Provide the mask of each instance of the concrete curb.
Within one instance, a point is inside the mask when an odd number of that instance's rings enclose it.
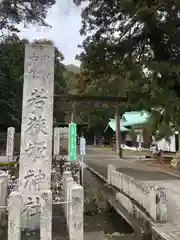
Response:
[[[169,175],[179,178],[180,178],[180,175],[176,174],[177,173],[172,173],[162,169],[156,168],[154,168],[150,166],[147,166],[153,170],[155,170],[155,171],[163,173]],[[123,161],[133,162],[138,161],[137,159],[133,160],[130,160],[121,158],[120,160]],[[139,162],[145,162],[146,160],[141,160],[143,159],[139,160]],[[147,157],[147,162],[148,160],[152,160],[150,159],[148,159]]]
[[[175,177],[180,178],[180,176],[174,173],[170,173],[170,172],[161,169],[158,169],[158,168],[152,168],[154,170],[158,172],[161,172],[165,174],[170,175]],[[150,167],[151,168],[151,167]]]
[[[95,170],[87,165],[88,164],[84,164],[85,166],[86,167],[95,174],[101,179],[107,183],[108,183],[108,180]]]

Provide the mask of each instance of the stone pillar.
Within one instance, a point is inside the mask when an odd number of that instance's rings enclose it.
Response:
[[[8,159],[8,161],[12,161],[13,160],[14,148],[14,142],[15,132],[15,128],[13,127],[9,127],[7,130],[7,136],[6,151],[6,155]]]
[[[8,173],[4,171],[0,171],[0,206],[4,206],[7,205],[8,189],[8,180],[9,178]],[[1,210],[0,212],[2,212]]]
[[[65,171],[63,174],[63,181],[64,195],[64,201],[67,202],[67,186],[69,181],[72,181],[72,175],[70,171]],[[64,205],[64,210],[66,217],[67,215],[67,207],[68,209],[67,204],[66,202]]]
[[[69,239],[72,240],[83,240],[84,238],[83,224],[84,204],[84,190],[82,186],[75,183],[71,185],[71,200],[72,202],[70,206],[69,225]]]
[[[69,131],[68,127],[64,127],[63,130],[63,149],[66,149],[68,152],[68,135]]]
[[[168,206],[167,193],[165,188],[158,186],[154,187],[153,186],[149,195],[149,209],[150,215],[154,220],[154,221],[162,223],[167,222],[168,218]]]
[[[21,213],[22,199],[22,195],[18,192],[12,192],[9,197],[8,210],[8,240],[20,240],[21,234],[21,230],[20,217]]]
[[[41,206],[40,223],[40,240],[51,240],[52,238],[52,194],[51,190],[46,190],[41,193],[41,201],[40,199]]]
[[[19,178],[20,190],[23,194],[23,198],[24,206],[38,203],[40,196],[40,191],[51,189],[51,173],[52,151],[52,138],[53,116],[53,104],[54,82],[54,46],[35,44],[27,44],[25,48],[24,82],[23,95],[22,117],[21,132],[20,164]],[[37,214],[33,214],[24,213],[23,216],[27,216],[27,226],[24,226],[32,229],[37,227],[37,222],[39,222],[39,215],[37,219]],[[33,226],[29,227],[28,222],[31,218]]]
[[[73,178],[71,177],[72,178],[68,178],[67,187],[67,202],[66,207],[67,205],[66,214],[66,220],[68,228],[69,228],[70,211],[71,205],[70,200],[71,202],[71,186],[75,184],[73,183],[75,183]]]
[[[108,165],[108,183],[110,186],[112,182],[111,179],[112,176],[110,175],[112,175],[112,171],[116,171],[116,167],[115,167],[112,165]]]
[[[65,186],[63,186],[65,189],[66,180],[67,178],[72,176],[71,172],[69,171],[65,171],[63,174],[63,185]]]
[[[163,187],[158,186],[155,188],[156,196],[156,220],[162,223],[167,222],[168,218],[168,205],[167,194],[167,190]]]
[[[70,178],[69,176],[66,180],[65,189],[65,203],[66,201],[64,208],[65,206],[65,213],[67,225],[68,225],[69,208],[70,194],[70,187],[71,185],[74,181],[71,175]]]
[[[60,149],[64,148],[63,147],[63,128],[61,126],[60,131]]]
[[[63,184],[64,194],[64,198],[66,198],[66,194],[67,184],[67,178],[72,177],[72,175],[70,171],[65,171],[63,174]]]
[[[61,128],[57,127],[55,128],[54,129],[54,156],[59,156],[60,152],[60,129]]]

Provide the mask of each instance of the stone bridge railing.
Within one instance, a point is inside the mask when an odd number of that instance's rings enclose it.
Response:
[[[0,221],[1,219],[2,214],[7,210],[4,207],[5,206],[7,206],[8,189],[8,185],[9,177],[8,173],[4,171],[0,171]],[[3,207],[1,207],[2,205]]]
[[[154,221],[159,222],[166,222],[167,220],[167,200],[166,189],[162,187],[158,186],[152,186],[149,184],[147,184],[140,182],[133,178],[125,174],[118,172],[114,166],[109,164],[108,169],[108,183],[113,186],[114,186],[123,192],[130,198],[136,201],[150,216]]]
[[[84,238],[83,222],[84,222],[83,218],[84,210],[84,191],[83,187],[75,182],[70,171],[66,171],[63,175],[63,179],[64,197],[65,201],[64,210],[67,226],[69,233],[69,239],[72,240],[83,240]]]

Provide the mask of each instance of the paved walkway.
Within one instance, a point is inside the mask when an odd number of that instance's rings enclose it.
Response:
[[[97,171],[105,177],[107,178],[107,168],[109,164],[112,164],[121,172],[131,176],[139,180],[140,181],[149,181],[170,180],[176,180],[180,179],[180,178],[160,172],[146,165],[142,162],[137,160],[133,161],[127,157],[132,156],[132,153],[124,153],[126,154],[125,159],[119,159],[116,154],[112,151],[102,150],[92,148],[88,148],[87,150],[87,154],[84,158],[85,162],[89,165],[93,166]]]
[[[141,181],[155,185],[159,185],[163,186],[167,188],[168,206],[168,222],[165,224],[155,224],[155,228],[159,233],[163,233],[167,239],[180,239],[180,178],[163,173],[156,170],[146,165],[139,161],[131,161],[125,160],[127,159],[122,160],[117,157],[114,152],[104,150],[106,151],[89,148],[85,157],[85,162],[106,178],[107,178],[107,167],[110,163],[116,166],[117,170],[133,177],[140,181]]]

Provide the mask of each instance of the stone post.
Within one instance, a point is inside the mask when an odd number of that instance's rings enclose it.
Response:
[[[167,190],[163,187],[158,186],[155,188],[156,196],[156,220],[162,223],[167,222],[168,218],[168,208],[167,204],[168,206],[167,194]]]
[[[25,207],[38,202],[40,197],[40,191],[51,189],[51,173],[52,151],[52,139],[53,117],[53,105],[54,83],[54,47],[49,45],[31,44],[27,44],[25,48],[24,80],[23,95],[22,117],[21,132],[20,164],[19,177],[20,190],[23,195],[23,202]],[[30,213],[27,217],[25,212],[23,215],[27,220],[27,226],[22,226],[32,229],[37,228],[37,223],[39,223],[40,218],[39,214]],[[31,219],[31,228],[28,223]],[[22,218],[22,225],[24,222]]]
[[[66,220],[68,228],[69,228],[69,224],[70,212],[71,202],[70,204],[71,200],[71,186],[75,184],[73,183],[75,183],[73,178],[71,177],[72,178],[68,178],[67,187],[67,202],[66,207],[67,205],[66,214]]]
[[[69,208],[70,194],[70,189],[69,189],[71,185],[74,181],[72,177],[73,176],[69,177],[66,179],[65,192],[65,200],[66,198],[65,202],[66,200],[65,207],[65,213],[67,225],[68,225]]]
[[[4,171],[0,171],[0,205],[3,206],[7,205],[8,189],[8,180],[9,178],[8,173],[7,173]]]
[[[15,132],[15,128],[13,127],[9,127],[7,130],[7,136],[6,151],[6,155],[8,159],[8,161],[12,161],[13,160],[14,148],[14,142]]]
[[[162,223],[167,222],[168,218],[168,213],[167,204],[168,202],[167,197],[167,193],[165,188],[158,186],[154,187],[153,186],[149,195],[149,209],[150,215],[154,220],[154,221]]]
[[[95,135],[94,137],[94,147],[96,147],[97,143],[97,139]]]
[[[83,223],[84,205],[84,190],[82,186],[75,183],[71,185],[71,200],[72,202],[70,206],[69,225],[69,239],[72,240],[83,240],[84,238]]]
[[[54,130],[54,156],[59,156],[60,152],[60,128],[59,127],[55,127]]]
[[[64,195],[64,201],[67,202],[67,186],[69,181],[72,181],[72,175],[70,171],[65,171],[63,174],[63,181]],[[65,202],[64,207],[65,216],[67,216],[67,210],[68,206],[67,208],[68,203],[66,203]]]
[[[64,197],[66,197],[65,193],[65,189],[68,187],[64,187],[67,185],[67,179],[68,177],[72,177],[72,175],[70,171],[65,171],[63,174],[63,185],[64,193]]]
[[[9,197],[8,210],[8,240],[20,240],[21,234],[21,230],[20,217],[21,213],[22,199],[22,195],[18,192],[12,192]]]
[[[63,129],[64,128],[60,127],[60,149],[64,148],[63,147]]]
[[[52,194],[51,190],[46,190],[41,193],[40,204],[41,202],[41,206],[40,223],[40,240],[51,240],[52,238]]]
[[[110,186],[112,182],[111,181],[112,171],[116,171],[116,167],[115,167],[112,165],[108,165],[108,183]]]

